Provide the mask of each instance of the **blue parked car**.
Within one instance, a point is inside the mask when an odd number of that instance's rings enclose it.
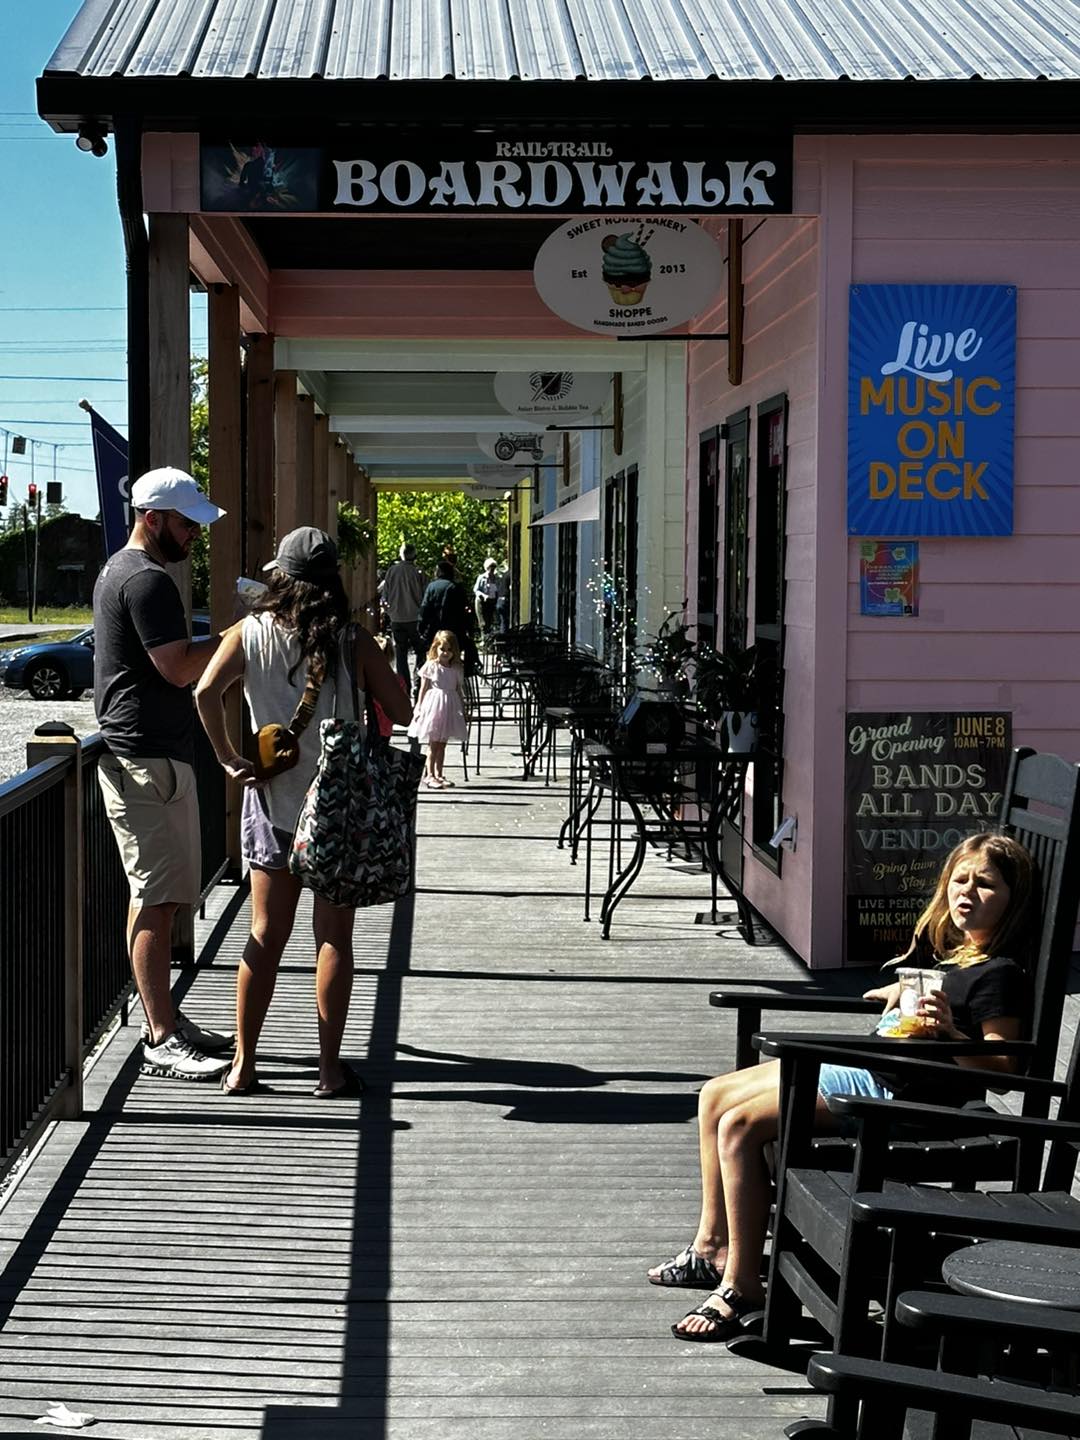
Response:
[[[0,685],[15,689],[26,689],[37,700],[76,700],[93,684],[94,631],[92,626],[61,641],[31,643],[9,650],[0,650]],[[204,616],[194,616],[192,622],[193,636],[207,636],[210,632],[209,620]]]

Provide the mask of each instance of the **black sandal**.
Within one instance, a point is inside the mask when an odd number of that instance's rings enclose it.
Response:
[[[718,1292],[720,1298],[729,1308],[732,1313],[728,1316],[707,1303],[684,1315],[683,1321],[694,1315],[703,1317],[711,1323],[712,1330],[696,1332],[690,1332],[677,1328],[681,1321],[671,1326],[672,1333],[677,1339],[689,1342],[706,1343],[724,1342],[743,1332],[743,1318],[760,1311],[762,1303],[748,1301],[730,1286]]]
[[[361,1095],[365,1088],[362,1078],[347,1062],[341,1061],[341,1067],[345,1078],[340,1086],[329,1088],[319,1086],[314,1089],[313,1094],[315,1098],[322,1100],[338,1098],[355,1097]]]
[[[647,1275],[649,1282],[655,1285],[674,1288],[702,1288],[717,1292],[722,1282],[722,1275],[713,1262],[698,1253],[690,1244],[685,1250],[660,1266],[660,1276]]]

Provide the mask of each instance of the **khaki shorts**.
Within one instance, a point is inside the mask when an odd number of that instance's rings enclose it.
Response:
[[[102,757],[98,767],[99,784],[130,888],[132,904],[137,908],[170,903],[197,903],[201,887],[201,840],[194,771],[188,763],[162,758],[128,758],[110,754]]]

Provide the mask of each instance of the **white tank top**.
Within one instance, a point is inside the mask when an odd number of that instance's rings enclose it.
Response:
[[[270,612],[261,612],[244,618],[242,629],[244,660],[244,689],[254,732],[266,724],[288,724],[302,695],[306,682],[306,663],[301,660],[291,684],[288,676],[301,655],[295,632],[275,623]],[[320,750],[319,723],[333,714],[336,686],[342,686],[338,714],[344,718],[352,718],[352,702],[348,674],[341,659],[335,684],[326,679],[321,687],[313,717],[300,736],[300,758],[296,766],[264,784],[263,790],[272,826],[292,834],[305,794],[317,770]],[[364,691],[358,691],[359,717],[364,724]]]

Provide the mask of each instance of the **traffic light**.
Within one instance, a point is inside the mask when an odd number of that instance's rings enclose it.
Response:
[[[5,507],[8,502],[8,487],[9,483],[7,475],[0,475],[0,507]]]
[[[29,507],[32,511],[36,510],[38,503],[39,489],[36,483],[30,482],[28,486],[28,503]]]

